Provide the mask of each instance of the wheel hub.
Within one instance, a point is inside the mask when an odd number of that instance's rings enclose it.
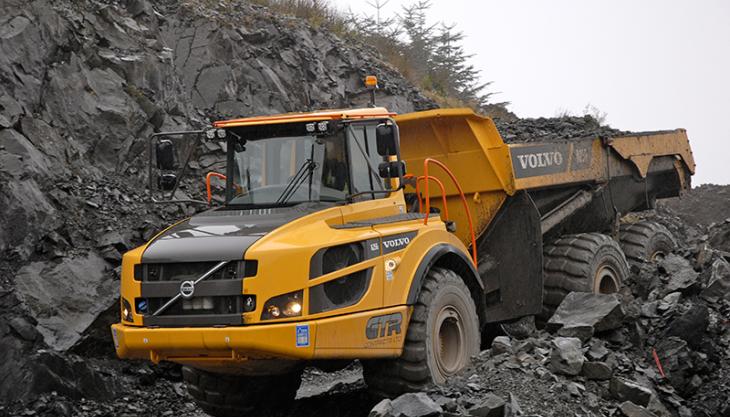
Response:
[[[603,265],[597,270],[594,282],[594,293],[605,294],[609,294],[618,292],[620,285],[617,272],[610,265]]]
[[[434,347],[436,360],[439,370],[442,374],[446,376],[455,374],[462,368],[465,361],[465,336],[461,317],[456,309],[451,306],[446,306],[439,311],[435,324]]]

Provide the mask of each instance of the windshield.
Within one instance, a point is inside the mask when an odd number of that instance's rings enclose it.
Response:
[[[234,151],[234,159],[232,168],[233,186],[233,197],[228,204],[235,205],[273,207],[315,201],[337,202],[344,201],[349,193],[348,166],[344,140],[338,135],[320,137],[302,136],[280,137],[252,140]]]

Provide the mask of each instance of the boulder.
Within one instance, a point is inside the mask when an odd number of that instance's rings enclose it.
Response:
[[[500,417],[504,416],[506,401],[495,394],[489,393],[476,405],[468,410],[470,416],[477,417]]]
[[[436,416],[440,415],[444,410],[425,393],[410,393],[404,394],[395,399],[390,402],[390,411],[386,414],[382,416],[401,417],[417,417]],[[381,409],[386,410],[388,407],[384,404]]]
[[[657,417],[655,414],[643,407],[635,404],[629,401],[621,403],[620,408],[622,414],[627,417]]]
[[[609,386],[609,390],[612,396],[617,400],[622,402],[627,401],[645,407],[649,404],[654,394],[650,389],[640,385],[636,382],[620,377],[613,377],[610,381]]]
[[[699,273],[695,271],[688,260],[676,254],[670,254],[661,261],[658,266],[659,271],[667,275],[666,282],[661,288],[661,292],[662,296],[678,291],[684,293],[692,292],[697,289],[699,285],[698,281]]]
[[[581,341],[576,338],[556,337],[553,341],[553,349],[551,353],[549,367],[554,372],[569,375],[578,375],[581,371],[585,359],[581,349]]]
[[[730,263],[721,258],[714,261],[712,265],[710,279],[705,289],[700,293],[701,297],[710,302],[716,302],[720,300],[730,300]]]
[[[676,336],[686,341],[691,346],[695,348],[701,346],[703,338],[709,323],[709,312],[706,306],[699,304],[694,304],[683,314],[671,322],[667,328],[666,333],[667,336]]]
[[[497,336],[492,342],[491,349],[493,355],[498,355],[504,353],[511,353],[513,350],[512,344],[510,338],[507,336]]]
[[[69,348],[80,339],[82,335],[101,312],[105,311],[118,300],[118,283],[113,281],[111,275],[105,272],[108,266],[106,262],[92,251],[84,255],[66,258],[57,264],[52,262],[33,262],[21,268],[16,277],[17,296],[27,305],[38,322],[38,328],[46,344],[59,351],[63,351]]]
[[[590,380],[607,380],[611,379],[613,372],[612,368],[608,364],[604,362],[590,362],[586,361],[588,362],[584,362],[581,372],[583,376]]]
[[[576,292],[570,292],[563,300],[556,311],[546,325],[548,330],[555,331],[562,335],[569,335],[586,341],[593,332],[600,332],[615,329],[621,326],[624,314],[619,297],[615,294],[599,294]]]

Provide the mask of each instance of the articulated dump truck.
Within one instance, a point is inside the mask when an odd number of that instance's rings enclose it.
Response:
[[[150,142],[152,188],[174,194],[188,161],[174,148],[181,140],[226,142],[226,172],[208,174],[208,198],[212,175],[225,180],[225,195],[208,210],[177,223],[123,256],[121,287],[121,322],[111,327],[118,357],[179,362],[190,394],[207,413],[223,416],[240,415],[294,399],[304,366],[335,370],[359,359],[367,384],[374,393],[390,396],[446,381],[469,365],[470,357],[479,352],[485,330],[498,323],[505,329],[550,313],[570,291],[609,293],[618,291],[629,272],[629,262],[650,262],[672,251],[674,243],[667,229],[650,222],[621,223],[627,213],[653,208],[656,199],[677,196],[688,189],[695,166],[685,130],[636,134],[620,137],[592,137],[510,144],[503,142],[492,120],[463,109],[437,110],[396,115],[378,107],[248,118],[217,122],[208,130],[154,134]]]

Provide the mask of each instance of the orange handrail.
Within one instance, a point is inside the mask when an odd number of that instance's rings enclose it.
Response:
[[[428,169],[429,163],[433,163],[442,168],[450,177],[458,190],[465,208],[467,215],[471,237],[472,245],[472,255],[474,266],[477,267],[477,249],[472,217],[465,195],[458,181],[452,172],[448,168],[446,165],[439,161],[431,158],[426,158],[424,161],[424,177],[429,178]],[[430,208],[430,204],[429,181],[425,181],[426,216],[424,220],[424,225],[428,225],[428,220]]]
[[[425,179],[425,176],[419,176],[417,177],[413,174],[407,174],[403,176],[404,179],[411,178],[416,178],[415,189],[419,204],[419,212],[423,213],[424,209],[423,206],[423,202],[421,198],[419,185],[421,181]],[[442,194],[442,200],[444,208],[445,220],[449,220],[448,209],[446,197],[445,188],[442,182],[436,177],[430,176],[429,179],[437,182],[440,187]]]
[[[448,208],[447,204],[445,188],[443,183],[436,177],[430,176],[428,179],[436,182],[440,187],[443,206],[444,208],[445,220],[449,220]],[[419,210],[423,210],[423,205],[421,202],[418,184],[423,180],[425,180],[426,176],[418,176],[416,182],[416,193],[419,199]]]
[[[216,177],[225,181],[227,179],[225,175],[215,172],[209,172],[206,176],[206,180],[207,200],[210,205],[212,201],[211,183],[211,179],[212,177]]]

